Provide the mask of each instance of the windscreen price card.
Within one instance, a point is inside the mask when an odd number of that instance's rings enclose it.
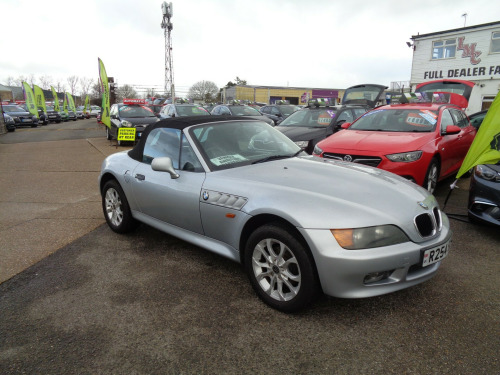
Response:
[[[133,126],[132,128],[119,128],[118,131],[118,136],[117,140],[120,141],[135,141],[136,137],[136,130]]]

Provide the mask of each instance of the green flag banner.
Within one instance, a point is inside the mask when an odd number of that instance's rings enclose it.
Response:
[[[66,93],[67,101],[69,103],[67,103],[69,110],[73,111],[76,115],[76,109],[73,97],[72,96],[70,93]]]
[[[83,111],[86,115],[89,111],[89,97],[90,96],[86,95],[85,103],[84,105],[84,109]]]
[[[34,94],[29,84],[23,81],[22,83],[25,101],[29,112],[38,118],[39,117],[38,112],[36,105],[35,98]]]
[[[53,87],[51,85],[52,96],[53,94],[54,106],[54,110],[58,112],[60,112],[60,108],[58,98],[57,93]]]
[[[104,65],[101,59],[98,57],[99,69],[99,73],[101,85],[102,93],[102,99],[101,122],[107,126],[111,128],[110,121],[110,105],[109,88],[108,79]]]
[[[39,86],[35,85],[32,87],[34,88],[34,92],[36,104],[38,109],[43,109],[43,113],[47,113],[46,105],[45,101],[45,97],[43,91]]]
[[[475,166],[481,164],[496,164],[500,159],[500,92],[499,92],[488,111],[471,145],[459,171],[458,172],[456,178],[458,179],[465,173]]]
[[[68,105],[67,96],[65,92],[64,96],[63,105],[63,111],[66,113],[68,113]]]

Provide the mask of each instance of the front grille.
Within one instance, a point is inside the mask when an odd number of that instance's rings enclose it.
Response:
[[[421,215],[416,216],[414,220],[415,226],[419,234],[423,237],[429,237],[434,235],[441,230],[442,226],[441,215],[440,211],[438,207],[434,207],[432,211],[427,213],[419,214]]]
[[[379,157],[360,155],[341,154],[337,153],[326,153],[326,151],[323,155],[324,158],[353,162],[356,163],[376,167],[381,163],[382,159]]]

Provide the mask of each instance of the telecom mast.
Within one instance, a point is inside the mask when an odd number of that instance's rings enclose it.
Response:
[[[164,29],[165,45],[165,93],[169,93],[170,91],[172,103],[176,102],[175,101],[174,77],[173,72],[173,58],[172,51],[171,32],[173,28],[171,21],[173,14],[172,7],[172,3],[163,2],[162,6],[163,21],[162,19],[161,28]]]

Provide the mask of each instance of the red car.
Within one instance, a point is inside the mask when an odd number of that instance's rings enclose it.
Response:
[[[368,165],[392,172],[418,184],[433,192],[437,182],[458,171],[476,134],[476,129],[471,125],[467,116],[459,105],[449,103],[423,102],[418,103],[392,104],[380,107],[368,112],[351,124],[343,124],[343,130],[318,143],[312,154],[321,157],[358,163]],[[424,96],[450,100],[456,99],[463,106],[467,99],[455,92],[447,97],[441,92],[426,96],[423,90]]]

